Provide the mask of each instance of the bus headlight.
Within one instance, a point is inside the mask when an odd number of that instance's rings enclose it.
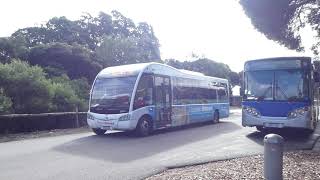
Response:
[[[260,115],[260,114],[255,108],[244,106],[243,108],[245,112],[250,113],[248,114],[252,115],[256,117],[259,117]]]
[[[94,120],[94,116],[89,113],[87,113],[87,119]]]
[[[127,114],[122,116],[119,118],[119,121],[126,121],[130,120],[130,116],[131,115]]]
[[[288,118],[296,118],[297,116],[297,114],[294,110],[292,113],[291,111],[288,115]]]
[[[299,108],[294,110],[288,114],[288,118],[295,118],[299,115],[303,115],[307,113],[308,112],[310,108],[308,107],[302,107],[304,108]]]
[[[304,109],[298,109],[297,112],[298,114],[303,115],[305,113]]]

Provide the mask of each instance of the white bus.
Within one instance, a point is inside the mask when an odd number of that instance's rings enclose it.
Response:
[[[229,89],[228,80],[224,79],[206,76],[200,73],[189,71],[176,69],[167,65],[156,63],[144,63],[138,64],[126,65],[104,68],[97,76],[93,84],[90,94],[89,112],[87,118],[88,124],[97,135],[102,135],[108,130],[121,130],[126,131],[135,130],[140,136],[146,136],[155,129],[165,128],[206,121],[219,122],[219,118],[221,118],[229,116]]]

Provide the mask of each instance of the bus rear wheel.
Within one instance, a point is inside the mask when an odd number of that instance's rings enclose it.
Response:
[[[143,137],[147,136],[151,133],[152,129],[152,125],[150,119],[148,117],[144,116],[141,118],[140,119],[138,123],[135,131],[137,136]]]
[[[213,123],[219,123],[220,119],[219,121],[219,113],[216,109],[213,116]]]
[[[107,130],[105,130],[98,128],[92,128],[92,131],[97,135],[104,135],[106,131]]]

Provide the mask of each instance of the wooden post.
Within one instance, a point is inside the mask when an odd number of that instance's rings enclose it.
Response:
[[[79,127],[79,123],[78,110],[78,106],[76,106],[76,112],[75,116],[76,120],[76,125],[75,125],[77,129]]]

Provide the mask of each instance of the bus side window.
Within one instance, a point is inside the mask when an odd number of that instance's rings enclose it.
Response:
[[[227,102],[227,93],[225,88],[222,88],[218,89],[219,102]]]
[[[153,77],[150,75],[142,75],[142,77],[141,77],[136,91],[133,108],[134,110],[137,109],[147,106],[152,105],[153,103]]]
[[[217,90],[215,89],[209,89],[209,98],[208,98],[210,103],[217,103]]]

